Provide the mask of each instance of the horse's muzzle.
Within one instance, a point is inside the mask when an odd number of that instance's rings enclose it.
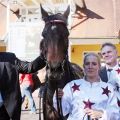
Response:
[[[47,71],[47,76],[49,80],[61,80],[64,76],[64,71],[60,66],[56,69],[52,69],[48,68]]]

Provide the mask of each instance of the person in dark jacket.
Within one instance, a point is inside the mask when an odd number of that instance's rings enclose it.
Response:
[[[117,49],[115,45],[111,43],[104,43],[101,48],[101,54],[105,63],[105,66],[102,67],[100,72],[100,76],[103,81],[105,82],[109,82],[110,83],[116,87],[116,85],[119,86],[120,84],[120,79],[119,75],[120,71],[120,65],[117,60],[118,54],[118,53]]]
[[[21,108],[22,102],[20,89],[19,80],[19,73],[33,73],[44,67],[46,64],[44,60],[41,56],[37,57],[34,61],[30,62],[24,61],[19,60],[14,53],[4,52],[0,52],[0,120],[20,120],[21,112]]]
[[[101,68],[100,72],[100,76],[102,81],[107,82],[113,85],[114,86],[114,90],[116,91],[117,98],[117,102],[120,110],[120,64],[118,60],[117,61],[118,57],[118,53],[117,49],[115,45],[111,43],[104,43],[101,48],[101,52],[103,59],[105,62],[105,66]]]

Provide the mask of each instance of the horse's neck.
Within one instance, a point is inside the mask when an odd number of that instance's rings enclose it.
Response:
[[[67,79],[66,78],[67,82],[66,80],[67,83],[73,80],[74,78],[74,76],[71,64],[69,61],[66,61],[64,68],[65,66],[65,73],[66,71],[65,75]]]

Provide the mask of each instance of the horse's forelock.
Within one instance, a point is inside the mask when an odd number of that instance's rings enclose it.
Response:
[[[60,13],[57,14],[48,16],[49,17],[46,17],[44,21],[45,21],[45,25],[44,29],[42,33],[42,36],[45,37],[49,34],[53,35],[51,34],[53,32],[57,32],[54,34],[57,34],[64,37],[68,37],[69,33],[68,29],[67,28],[67,19]],[[52,32],[50,33],[47,32]]]
[[[69,33],[67,27],[64,25],[60,23],[50,23],[52,24],[47,24],[44,29],[43,33],[44,39],[44,50],[45,50],[44,54],[46,54],[48,50],[48,47],[50,51],[51,49],[51,53],[58,51],[57,52],[58,54],[61,50],[61,54],[67,54],[68,44],[68,37]]]
[[[64,39],[68,38],[69,34],[69,32],[67,28],[64,24],[60,23],[52,23],[50,24],[45,26],[45,27],[42,33],[43,37],[47,39],[51,37],[52,37],[53,40],[55,36],[55,40],[57,36],[57,39]]]

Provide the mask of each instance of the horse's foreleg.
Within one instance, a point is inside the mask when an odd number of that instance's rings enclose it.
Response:
[[[44,105],[43,100],[43,99],[40,95],[39,102],[39,120],[44,120],[43,107],[43,103]]]
[[[58,91],[58,87],[56,90],[56,94],[57,106],[59,116],[61,119],[62,120],[63,118],[63,113],[62,109],[61,98],[60,99],[58,93],[59,95]]]

